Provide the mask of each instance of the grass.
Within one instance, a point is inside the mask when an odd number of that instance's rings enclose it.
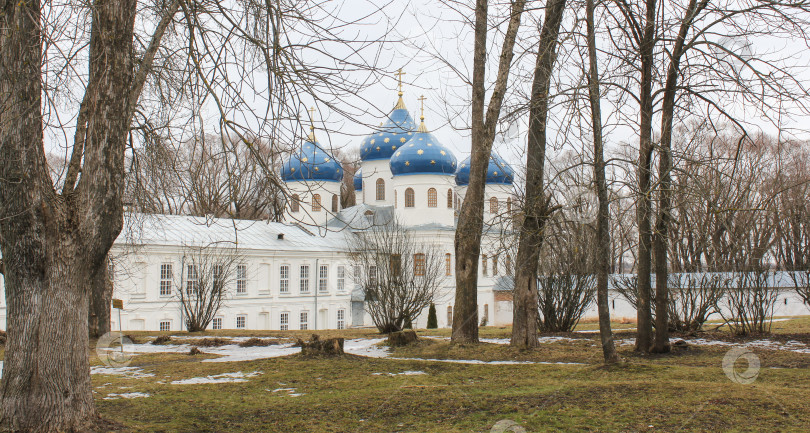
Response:
[[[505,345],[485,344],[458,347],[443,339],[422,338],[416,346],[393,349],[394,356],[423,358],[579,362],[584,365],[533,364],[529,365],[475,365],[409,360],[375,359],[348,355],[335,358],[305,358],[299,355],[246,362],[212,363],[199,361],[212,355],[152,354],[136,356],[131,364],[155,376],[135,379],[120,376],[92,375],[100,414],[135,432],[216,432],[224,431],[411,432],[488,432],[499,420],[513,420],[531,432],[550,431],[807,431],[810,426],[810,354],[754,349],[763,364],[758,378],[752,385],[741,385],[728,380],[720,365],[728,347],[691,346],[668,355],[637,356],[629,345],[619,347],[625,364],[604,368],[596,334],[569,334],[577,340],[547,343],[534,350],[518,350]],[[239,371],[263,373],[242,383],[172,385],[170,381]],[[794,336],[810,331],[810,319],[773,323],[776,335]],[[313,332],[254,332],[216,331],[204,335],[219,336],[244,335],[287,338],[307,336]],[[340,335],[349,338],[379,336],[370,330],[318,331],[323,337]],[[149,398],[104,400],[109,393],[148,392]],[[508,338],[509,328],[482,328],[482,338]],[[447,330],[421,330],[420,335],[447,336]],[[136,338],[149,339],[160,333],[139,333]],[[388,375],[407,371],[422,371],[421,375]],[[623,331],[617,339],[633,337],[632,331]],[[295,398],[279,388],[294,388]],[[730,337],[721,330],[709,335]]]

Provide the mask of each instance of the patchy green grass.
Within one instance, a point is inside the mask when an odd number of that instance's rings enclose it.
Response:
[[[134,378],[111,375],[92,375],[101,414],[135,432],[305,431],[324,432],[488,432],[499,420],[513,420],[531,432],[548,431],[807,431],[810,427],[810,354],[753,348],[763,365],[756,381],[748,386],[729,381],[720,366],[729,346],[689,346],[667,355],[641,356],[634,354],[630,345],[618,347],[626,363],[612,367],[600,366],[601,352],[596,334],[568,334],[573,339],[546,343],[533,350],[521,350],[498,344],[454,345],[443,338],[422,338],[416,346],[392,349],[394,357],[559,362],[577,362],[583,365],[537,364],[505,365],[476,365],[410,360],[376,359],[353,356],[308,359],[298,355],[257,361],[218,363],[200,361],[213,355],[153,354],[136,356],[131,364],[155,376]],[[176,385],[170,381],[237,372],[262,372],[239,383]],[[211,336],[245,335],[287,338],[309,335],[313,332],[245,332],[225,331],[205,333]],[[317,331],[322,336],[379,337],[373,330]],[[774,323],[786,327],[784,334],[795,335],[810,327],[810,319]],[[482,328],[482,338],[509,338],[509,328]],[[147,398],[105,400],[109,393],[149,393]],[[419,331],[421,335],[448,336],[446,330]],[[633,332],[622,331],[616,339],[633,338]],[[719,331],[699,337],[730,336]],[[147,341],[158,333],[136,335]],[[425,374],[396,374],[411,371]]]

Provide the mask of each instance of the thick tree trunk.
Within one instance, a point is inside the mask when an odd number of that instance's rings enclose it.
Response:
[[[652,139],[653,104],[652,89],[652,69],[654,58],[656,0],[646,0],[646,15],[643,35],[639,46],[641,63],[640,106],[638,180],[637,220],[639,235],[637,266],[638,276],[637,336],[635,350],[641,352],[649,352],[653,341],[651,305],[651,252],[652,242],[651,219],[651,179],[653,144]]]
[[[111,305],[113,293],[113,285],[108,266],[100,266],[91,278],[89,286],[90,291],[88,324],[90,338],[98,338],[111,331]],[[108,258],[104,260],[104,264],[110,263]]]
[[[611,328],[608,293],[608,280],[610,269],[611,245],[609,226],[609,200],[606,179],[601,116],[600,87],[595,36],[594,0],[587,0],[586,8],[587,32],[589,67],[588,81],[594,144],[594,178],[597,190],[598,203],[597,224],[598,250],[596,254],[597,280],[597,301],[600,335],[604,359],[606,364],[618,363],[620,359],[616,351]]]
[[[5,285],[7,305],[7,338],[0,398],[2,428],[14,431],[54,432],[59,431],[87,431],[97,420],[89,373],[88,346],[88,322],[89,282],[97,269],[108,266],[104,259],[122,224],[123,160],[129,121],[125,114],[133,67],[132,59],[135,1],[99,1],[94,5],[90,49],[90,82],[95,84],[90,92],[82,175],[74,192],[61,196],[54,191],[45,161],[41,107],[41,66],[40,1],[18,2],[0,0],[0,246],[5,262]]]
[[[485,111],[486,85],[485,87],[487,55],[488,7],[488,0],[476,0],[475,19],[475,31],[472,96],[472,141],[470,171],[470,179],[459,215],[454,242],[456,261],[456,284],[455,307],[451,340],[455,343],[478,343],[477,293],[478,287],[478,266],[483,226],[484,195],[486,174],[497,123],[506,89],[511,62],[514,55],[513,49],[525,4],[525,0],[513,0],[511,8],[511,15],[500,54],[498,70],[489,105]]]
[[[546,144],[549,91],[560,27],[566,2],[565,0],[547,0],[545,18],[539,41],[530,102],[529,134],[527,148],[527,160],[524,216],[520,230],[516,267],[511,345],[521,347],[535,347],[539,345],[537,338],[538,309],[537,276],[539,253],[543,239],[543,228],[548,215],[548,209],[544,189],[544,168]]]

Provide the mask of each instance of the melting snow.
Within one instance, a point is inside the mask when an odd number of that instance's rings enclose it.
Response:
[[[423,371],[403,371],[405,372],[395,373],[372,373],[372,375],[386,375],[390,376],[405,375],[424,375],[428,374]]]
[[[146,393],[136,392],[129,393],[124,393],[120,394],[112,393],[108,394],[107,396],[102,399],[106,400],[115,400],[121,398],[127,399],[140,398],[150,397],[150,394]]]
[[[130,366],[119,367],[93,366],[89,369],[91,374],[114,375],[120,375],[132,378],[138,378],[153,377],[154,373],[144,373],[140,367],[128,367]]]
[[[262,372],[256,371],[249,373],[245,373],[241,372],[229,373],[225,373],[216,375],[212,375],[204,377],[195,377],[187,379],[171,381],[171,384],[185,385],[188,384],[205,384],[224,383],[247,382],[247,378],[256,376],[263,373]]]

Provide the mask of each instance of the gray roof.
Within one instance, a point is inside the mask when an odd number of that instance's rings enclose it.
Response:
[[[237,247],[247,249],[294,251],[341,251],[346,249],[345,233],[327,231],[321,234],[305,230],[299,226],[273,222],[206,217],[131,213],[125,215],[124,228],[114,244],[118,246],[137,246],[141,245],[160,246],[197,247],[208,246]],[[283,239],[279,239],[279,234],[283,234]]]

